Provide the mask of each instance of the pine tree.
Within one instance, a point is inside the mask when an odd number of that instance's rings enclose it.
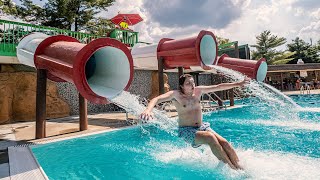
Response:
[[[293,41],[292,39],[292,43],[286,45],[289,51],[294,51],[297,53],[292,57],[295,58],[288,63],[294,64],[297,63],[298,59],[302,59],[305,63],[315,63],[320,62],[319,54],[318,53],[319,51],[318,46],[317,44],[312,46],[312,45],[306,42],[298,37],[296,37]]]
[[[275,48],[282,45],[286,43],[286,39],[284,37],[280,37],[270,34],[272,33],[268,30],[264,30],[260,35],[256,36],[257,42],[257,44],[256,45],[252,45],[250,46],[256,48],[256,51],[252,51],[252,59],[259,59],[263,57],[264,58],[268,61],[266,62],[273,60],[273,58],[279,55],[283,54],[283,51],[279,51],[275,50]]]

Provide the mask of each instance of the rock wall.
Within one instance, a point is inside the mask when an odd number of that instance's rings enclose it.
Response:
[[[20,121],[34,121],[36,113],[36,72],[16,72],[12,69],[3,69],[2,67],[2,72],[0,72],[0,124],[9,123]],[[60,97],[55,83],[49,80],[47,82],[47,118],[55,118],[68,116],[70,113],[70,109],[68,104],[63,100]]]

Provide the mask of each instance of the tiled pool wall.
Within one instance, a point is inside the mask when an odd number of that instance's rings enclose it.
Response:
[[[144,70],[135,70],[133,80],[129,90],[130,93],[143,97],[148,98],[151,92],[151,77],[152,71]],[[57,83],[58,91],[60,96],[68,103],[70,107],[70,111],[71,115],[77,115],[79,111],[78,100],[78,93],[75,87],[72,83],[65,82],[61,83]],[[121,111],[122,109],[113,104],[99,105],[88,102],[88,113],[110,112],[111,111]],[[215,84],[219,82],[218,78],[213,75],[207,74],[199,74],[199,85],[206,85]],[[178,89],[178,73],[172,72],[167,72],[169,85],[171,90]]]

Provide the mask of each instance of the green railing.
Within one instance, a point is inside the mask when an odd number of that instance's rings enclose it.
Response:
[[[137,42],[138,44],[138,32],[129,31],[129,30],[114,29],[110,34],[109,36],[112,38],[114,38],[131,47],[133,47]]]
[[[99,36],[92,34],[77,32],[55,28],[43,26],[17,22],[9,21],[0,19],[0,56],[16,56],[16,47],[21,39],[25,36],[33,32],[40,32],[49,35],[56,35],[61,34],[73,37],[77,39],[83,43],[87,43],[94,39],[98,38]],[[115,29],[110,33],[110,37],[118,40],[131,47],[138,42],[138,32],[134,32],[126,30]]]
[[[234,41],[234,42],[227,43],[219,45],[218,48],[219,50],[223,49],[228,48],[231,46],[236,45],[234,44],[238,43],[238,41]]]

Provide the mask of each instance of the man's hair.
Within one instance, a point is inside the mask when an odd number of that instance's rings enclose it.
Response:
[[[184,93],[182,87],[186,79],[190,77],[192,78],[193,76],[189,74],[184,74],[180,76],[179,79],[179,88],[180,92]]]

